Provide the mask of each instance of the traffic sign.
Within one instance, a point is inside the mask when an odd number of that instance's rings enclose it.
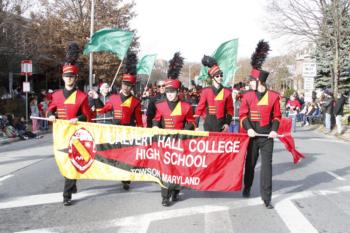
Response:
[[[28,75],[26,76],[31,76],[32,74],[32,60],[22,60],[21,63],[21,75],[23,76]]]
[[[27,92],[25,93],[30,92],[30,82],[23,82],[23,92]]]
[[[316,63],[303,63],[303,69],[302,76],[305,77],[315,77],[317,74]]]

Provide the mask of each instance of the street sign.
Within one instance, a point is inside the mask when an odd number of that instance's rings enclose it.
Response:
[[[23,82],[23,92],[27,92],[25,93],[30,92],[30,82]]]
[[[315,77],[317,74],[316,63],[303,63],[303,69],[302,76],[305,77]]]
[[[314,78],[312,77],[304,77],[304,90],[314,90]]]
[[[26,76],[31,76],[32,74],[32,60],[22,60],[21,63],[21,75],[23,76],[28,75]]]

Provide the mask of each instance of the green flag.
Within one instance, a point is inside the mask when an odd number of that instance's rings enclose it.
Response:
[[[123,60],[132,41],[133,37],[133,32],[124,31],[117,29],[104,28],[94,33],[89,43],[86,44],[84,50],[84,54],[88,54],[92,52],[96,52],[107,51],[114,53],[119,59]]]
[[[220,68],[223,72],[223,84],[224,86],[228,86],[237,68],[237,57],[238,43],[238,39],[234,39],[229,41],[228,41],[220,45],[213,54],[212,57],[216,59]],[[207,79],[208,75],[208,68],[203,66],[202,66],[198,80],[203,80]]]
[[[151,54],[153,55],[146,55],[138,62],[137,67],[137,74],[144,74],[150,76],[154,65],[155,60],[157,55],[155,54]]]

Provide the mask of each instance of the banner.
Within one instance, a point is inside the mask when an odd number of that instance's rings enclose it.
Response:
[[[105,28],[95,32],[92,36],[91,40],[86,44],[84,50],[84,54],[88,54],[92,52],[99,52],[106,51],[114,53],[122,61],[132,41],[134,33],[132,32],[115,29]]]
[[[223,72],[223,86],[227,86],[231,85],[231,83],[233,76],[236,71],[237,67],[237,61],[238,43],[238,39],[235,39],[228,41],[221,44],[212,55],[213,58],[215,58],[220,68]],[[203,80],[207,79],[208,75],[208,68],[203,66],[202,65],[201,70],[198,79],[199,80]]]
[[[54,147],[55,158],[62,176],[72,179],[121,180],[142,181],[151,181],[156,182],[167,188],[170,184],[175,184],[192,189],[206,191],[236,191],[241,189],[244,162],[249,139],[246,134],[217,133],[196,131],[154,129],[79,122],[75,125],[63,120],[57,120],[53,125]]]

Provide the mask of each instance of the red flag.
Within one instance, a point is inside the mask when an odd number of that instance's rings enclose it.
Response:
[[[278,134],[282,134],[285,136],[283,137],[279,137],[280,141],[284,144],[286,149],[292,154],[294,164],[298,163],[301,158],[305,158],[306,157],[302,154],[297,150],[296,151],[294,140],[291,134],[292,120],[289,118],[282,118],[280,122],[280,125],[278,130]]]

